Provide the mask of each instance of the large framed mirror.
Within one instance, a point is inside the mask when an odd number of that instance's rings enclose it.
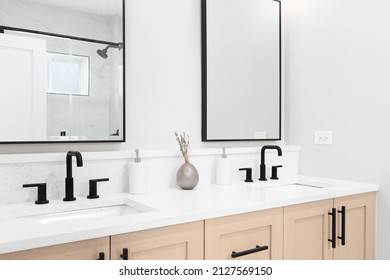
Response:
[[[202,141],[238,141],[281,140],[281,6],[280,1],[274,0],[201,0],[202,38]]]
[[[124,0],[0,0],[0,143],[41,143],[64,142],[125,142],[125,90],[124,43],[125,39],[124,20]]]

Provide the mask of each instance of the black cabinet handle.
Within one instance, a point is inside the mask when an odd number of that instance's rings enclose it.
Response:
[[[341,214],[341,236],[338,236],[338,239],[341,239],[341,245],[345,246],[346,242],[346,208],[347,207],[343,206],[341,208],[341,212],[340,210],[337,212]]]
[[[96,260],[105,260],[105,253],[103,252],[99,252],[99,258]]]
[[[122,252],[124,252],[119,256],[124,260],[128,260],[128,249],[127,248],[123,248]]]
[[[256,247],[252,249],[246,250],[239,252],[232,251],[231,256],[231,258],[235,258],[240,257],[246,255],[252,254],[258,252],[267,250],[270,248],[267,246],[260,246],[256,245]]]
[[[336,248],[336,208],[332,208],[332,212],[330,212],[327,214],[332,216],[332,229],[331,227],[332,234],[332,238],[327,240],[332,243],[332,248]]]

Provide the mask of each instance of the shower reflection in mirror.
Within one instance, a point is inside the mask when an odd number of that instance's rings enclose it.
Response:
[[[120,135],[123,112],[123,43],[101,41],[78,38],[69,38],[44,34],[14,30],[5,30],[4,34],[26,38],[44,40],[46,45],[45,54],[46,97],[43,105],[46,109],[46,123],[47,137],[38,140],[45,141],[82,140],[111,140]]]

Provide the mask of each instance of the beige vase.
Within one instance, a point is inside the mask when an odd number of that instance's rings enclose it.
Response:
[[[199,176],[197,170],[193,164],[189,163],[184,163],[179,169],[177,173],[176,178],[177,183],[182,189],[189,190],[193,189],[198,183],[199,181]]]

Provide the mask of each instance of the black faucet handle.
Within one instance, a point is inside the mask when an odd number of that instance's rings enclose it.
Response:
[[[252,168],[239,168],[239,171],[246,171],[246,180],[245,178],[244,182],[253,182],[252,175]]]
[[[89,182],[89,195],[86,197],[89,199],[94,199],[99,198],[99,195],[97,193],[97,183],[100,182],[109,181],[109,178],[101,178],[97,179],[90,179]]]
[[[37,201],[36,199],[35,204],[45,204],[49,203],[49,200],[47,200],[47,192],[46,183],[35,183],[33,184],[23,184],[23,188],[36,187],[38,188],[37,197]]]
[[[280,165],[276,165],[278,166],[272,166],[271,177],[269,178],[273,180],[277,180],[279,179],[277,173],[277,169],[284,166]]]

